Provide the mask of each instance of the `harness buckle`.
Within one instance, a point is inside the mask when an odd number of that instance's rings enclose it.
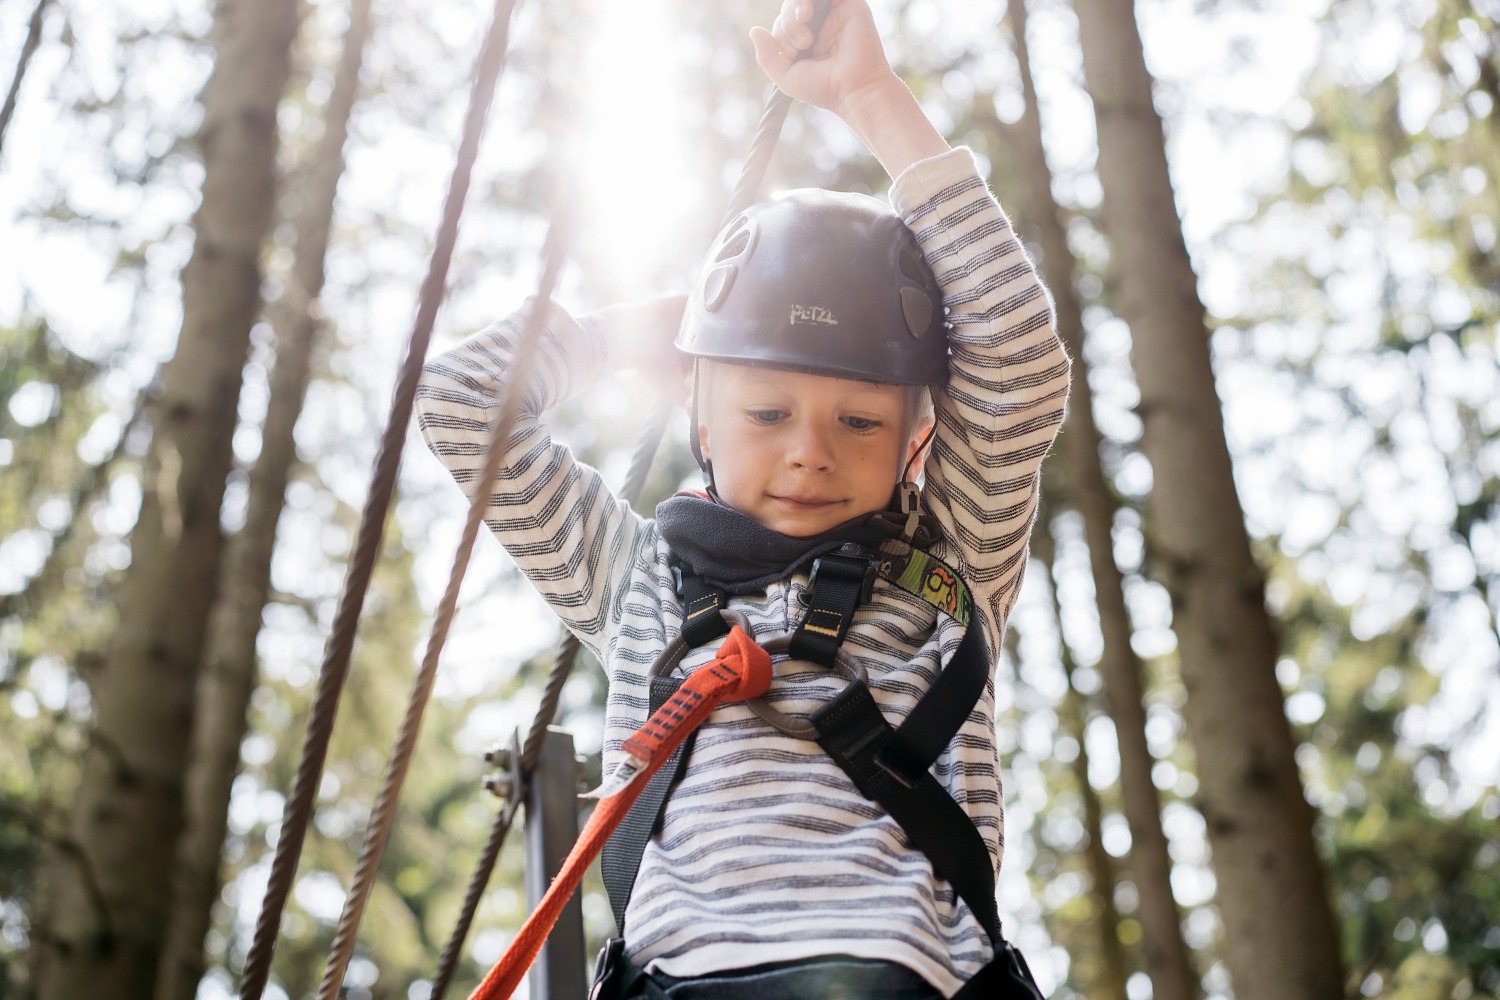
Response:
[[[915,788],[927,771],[918,760],[913,759],[909,750],[898,735],[893,735],[872,758],[874,764],[905,788],[910,789]]]
[[[829,553],[817,558],[813,562],[805,592],[809,600],[813,596],[820,573],[826,570],[832,575],[846,579],[860,579],[858,604],[867,603],[871,598],[875,581],[878,577],[881,559],[865,555],[862,549],[852,543],[846,543],[835,553]]]
[[[920,493],[915,483],[904,481],[899,484],[897,489],[900,512],[906,516],[901,538],[905,543],[912,544],[919,526],[921,514]]]

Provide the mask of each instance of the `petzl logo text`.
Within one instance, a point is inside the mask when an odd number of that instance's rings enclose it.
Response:
[[[814,325],[838,325],[838,320],[831,310],[825,307],[797,305],[793,304],[790,311],[790,324],[795,325],[801,324]]]

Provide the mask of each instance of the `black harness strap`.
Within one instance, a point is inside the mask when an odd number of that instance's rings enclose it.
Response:
[[[790,654],[795,659],[807,660],[831,668],[858,607],[869,599],[879,565],[854,544],[846,544],[836,553],[825,554],[814,561],[804,595],[809,604],[807,613],[792,636]]]
[[[602,849],[600,860],[602,877],[619,932],[623,936],[626,911],[647,843],[659,827],[666,802],[672,788],[682,777],[697,734],[691,732],[653,777]],[[709,586],[696,576],[683,574],[673,567],[684,609],[683,637],[691,648],[704,645],[727,634],[730,626],[718,612],[728,601],[727,592]],[[681,678],[651,677],[650,682],[648,717],[669,700],[681,683]]]
[[[728,604],[728,594],[725,590],[711,586],[690,571],[685,572],[681,565],[673,565],[673,573],[677,591],[683,602],[683,619],[682,635],[690,648],[701,646],[728,634],[729,627],[719,612]]]
[[[817,742],[846,773],[862,793],[892,815],[915,848],[927,856],[936,874],[948,881],[973,912],[994,944],[1002,940],[994,889],[993,863],[975,824],[928,769],[971,712],[989,672],[980,630],[971,627],[939,679],[957,675],[957,682],[933,686],[915,706],[900,730],[887,723],[867,687],[852,684],[811,717],[821,736]]]

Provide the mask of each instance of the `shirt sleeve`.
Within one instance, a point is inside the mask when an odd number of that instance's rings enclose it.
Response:
[[[924,504],[938,518],[948,542],[956,548],[968,583],[983,614],[990,650],[998,650],[1002,629],[1020,588],[1038,499],[1040,466],[1062,423],[1068,394],[1070,362],[1057,335],[1049,297],[1010,222],[980,176],[972,152],[961,147],[912,165],[896,180],[891,192],[892,205],[915,235],[941,287],[950,328],[950,372],[948,384],[933,394],[938,428],[926,469]]]
[[[482,487],[479,481],[505,391],[522,392],[518,415],[484,511],[485,522],[565,624],[597,655],[602,644],[611,606],[629,573],[634,548],[641,536],[642,519],[610,491],[598,471],[577,460],[567,446],[554,440],[541,415],[547,410],[590,384],[608,363],[601,337],[554,304],[548,308],[536,355],[524,383],[511,386],[517,348],[533,301],[522,309],[426,363],[416,396],[419,427],[428,445],[471,500]]]

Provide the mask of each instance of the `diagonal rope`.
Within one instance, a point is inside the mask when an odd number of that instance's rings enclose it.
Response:
[[[513,789],[510,800],[497,816],[469,882],[459,917],[441,953],[430,996],[431,1000],[442,1000],[451,980],[472,922],[518,808],[525,796],[524,785],[529,781],[547,729],[555,719],[561,693],[572,672],[581,643],[570,631],[565,633],[545,683],[542,699],[523,747],[519,769],[524,786]],[[732,195],[721,228],[756,201],[793,99],[772,87]],[[671,404],[663,403],[656,405],[635,449],[622,496],[632,507],[637,507],[643,488],[672,412]],[[810,27],[816,37],[831,8],[830,0],[815,0]]]
[[[347,675],[357,624],[380,549],[421,370],[442,299],[462,212],[490,105],[504,63],[515,0],[496,0],[492,18],[479,58],[459,148],[452,171],[442,219],[420,293],[419,305],[375,462],[372,483],[321,669],[317,692],[294,785],[285,813],[265,897],[243,974],[240,993],[242,1000],[259,1000],[267,982],[283,910],[292,885],[326,758],[338,703]]]
[[[521,787],[514,788],[509,799],[496,818],[469,882],[459,916],[441,954],[429,996],[430,1000],[442,1000],[451,981],[478,906],[491,877],[501,849],[521,803],[526,797],[524,789],[529,781],[548,729],[555,718],[563,689],[573,669],[580,644],[574,633],[566,631],[546,680],[539,707],[522,749],[519,770],[522,777]],[[658,446],[672,411],[671,404],[661,403],[655,407],[634,453],[622,494],[627,503],[636,506],[640,498]]]
[[[541,279],[516,347],[485,462],[477,482],[445,592],[435,612],[428,644],[368,827],[351,887],[330,950],[330,957],[317,996],[318,1000],[336,1000],[354,950],[359,926],[394,821],[402,787],[436,675],[438,664],[455,612],[459,593],[483,519],[491,504],[492,491],[514,431],[531,369],[535,361],[553,291],[565,257],[564,223],[555,218],[549,236]]]

